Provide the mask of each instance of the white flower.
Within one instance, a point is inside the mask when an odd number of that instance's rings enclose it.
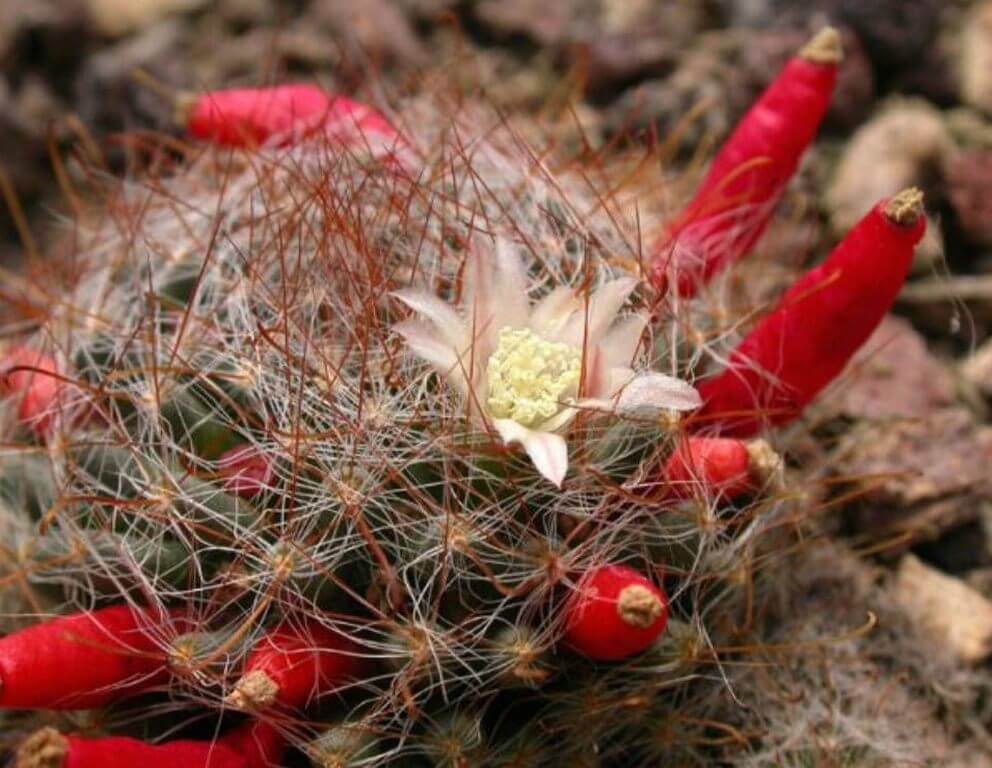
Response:
[[[522,264],[505,243],[498,243],[494,254],[473,253],[468,260],[465,288],[460,312],[432,294],[411,288],[393,294],[421,317],[398,323],[395,328],[414,353],[429,363],[467,399],[473,418],[496,430],[505,443],[520,443],[542,475],[560,488],[568,467],[567,445],[561,433],[581,408],[644,417],[654,417],[667,410],[692,410],[701,404],[697,390],[682,380],[656,372],[637,373],[630,367],[648,319],[642,314],[616,317],[639,281],[631,277],[612,280],[599,287],[588,299],[567,287],[557,287],[534,305],[530,304],[528,279]]]

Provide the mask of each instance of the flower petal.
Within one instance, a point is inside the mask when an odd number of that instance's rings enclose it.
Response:
[[[656,417],[666,410],[686,411],[696,409],[703,404],[697,391],[689,383],[674,377],[655,372],[649,372],[638,375],[626,384],[620,394],[617,404],[617,410],[621,415],[648,418]]]
[[[640,343],[642,334],[648,322],[648,316],[644,313],[638,313],[624,318],[614,325],[598,343],[600,351],[600,364],[608,368],[630,365]]]
[[[555,415],[538,425],[536,429],[541,432],[558,432],[570,423],[578,414],[580,409],[570,405],[563,408]],[[578,406],[578,403],[573,404]]]
[[[401,289],[391,294],[411,309],[431,322],[437,327],[438,331],[451,346],[459,350],[467,347],[469,342],[469,335],[464,323],[454,308],[436,296],[425,291],[416,289]]]
[[[582,307],[575,311],[557,336],[557,340],[579,347],[585,343],[596,344],[606,332],[629,296],[637,286],[639,281],[631,276],[613,280],[601,286],[589,299],[588,308]]]
[[[403,337],[411,351],[432,365],[439,374],[448,380],[464,395],[468,393],[465,366],[459,358],[458,352],[447,341],[438,338],[438,334],[432,326],[420,321],[410,319],[393,325],[393,330]]]
[[[497,334],[503,327],[526,328],[529,311],[528,280],[525,268],[521,259],[510,242],[504,239],[498,239],[495,248],[495,278],[493,310]]]
[[[512,420],[506,419],[493,420],[493,425],[506,444],[517,443],[521,444],[540,474],[560,489],[568,467],[567,445],[563,437],[553,433],[531,430]]]
[[[545,338],[553,338],[567,319],[580,305],[572,289],[567,286],[558,286],[534,305],[530,315],[530,329]]]
[[[495,350],[499,331],[494,315],[496,311],[495,291],[496,281],[494,259],[488,247],[480,246],[473,240],[465,265],[462,303],[467,319],[467,332],[472,335],[477,359],[484,360]]]

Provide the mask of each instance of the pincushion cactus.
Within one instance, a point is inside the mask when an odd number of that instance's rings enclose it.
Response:
[[[730,341],[711,302],[665,289],[685,282],[664,249],[644,249],[632,191],[595,184],[583,169],[543,159],[512,124],[476,104],[417,103],[368,142],[359,122],[342,132],[338,111],[329,110],[327,131],[313,115],[274,134],[247,92],[212,98],[195,135],[238,148],[191,145],[188,159],[168,174],[125,181],[94,218],[80,221],[73,284],[50,305],[47,319],[6,359],[4,501],[33,522],[18,544],[17,574],[54,613],[72,614],[0,640],[0,705],[40,708],[105,707],[91,729],[67,737],[47,728],[26,739],[17,756],[18,766],[86,765],[135,738],[160,744],[141,760],[185,750],[187,764],[260,766],[309,759],[316,765],[649,765],[668,756],[705,762],[706,707],[718,686],[697,668],[747,603],[752,564],[783,510],[768,472],[696,471],[688,459],[673,478],[664,470],[688,432],[718,431],[729,415],[703,403],[692,383],[715,369]],[[740,144],[724,155],[753,169],[732,191],[756,218],[767,217],[812,130],[803,102],[790,107],[780,82],[771,103],[782,121],[801,111],[801,133],[767,175]],[[782,76],[814,73],[825,105],[837,59],[834,33],[827,31]],[[704,223],[722,183],[714,177],[690,211],[711,240],[727,227],[726,200],[715,207],[724,225]],[[754,239],[727,232],[719,267],[728,269]],[[919,200],[901,195],[892,232],[919,220]],[[897,273],[913,237],[901,233],[882,254]],[[774,466],[766,444],[749,458]],[[790,379],[763,359],[765,377]],[[698,264],[689,264],[693,293],[700,289]]]

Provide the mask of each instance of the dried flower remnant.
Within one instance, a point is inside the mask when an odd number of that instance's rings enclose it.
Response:
[[[606,281],[586,301],[568,286],[558,286],[532,306],[528,278],[522,263],[506,242],[499,242],[491,255],[473,251],[468,260],[469,275],[460,313],[433,294],[415,289],[398,290],[396,297],[423,318],[400,321],[395,328],[415,354],[427,361],[466,399],[474,420],[495,430],[506,444],[520,443],[542,476],[560,488],[568,468],[568,449],[563,432],[581,410],[640,416],[657,416],[666,411],[689,411],[702,404],[691,385],[674,377],[655,372],[638,373],[631,367],[648,317],[639,313],[617,320],[618,314],[639,283],[631,277]]]

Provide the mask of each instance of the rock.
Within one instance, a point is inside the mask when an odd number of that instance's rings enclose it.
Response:
[[[957,577],[967,579],[970,573],[992,565],[992,551],[988,546],[989,540],[987,522],[992,503],[986,502],[977,502],[978,514],[979,519],[956,527],[943,533],[939,538],[929,541],[922,541],[913,547],[913,553],[934,567],[944,572]]]
[[[874,500],[890,502],[906,506],[942,498],[959,493],[971,493],[992,499],[992,479],[987,470],[992,454],[992,428],[977,426],[968,412],[955,408],[948,408],[913,420],[875,425],[855,431],[848,455],[841,458],[844,473],[875,477],[869,496]]]
[[[478,21],[494,30],[498,34],[503,35],[524,34],[542,46],[550,46],[558,44],[567,38],[571,22],[578,16],[575,0],[562,0],[550,3],[543,0],[482,0],[476,4],[475,11]]]
[[[944,174],[948,197],[953,207],[962,230],[972,242],[984,245],[992,245],[992,199],[989,195],[989,191],[992,187],[992,151],[966,151],[957,153],[945,163]]]
[[[967,103],[988,113],[992,113],[992,2],[987,0],[975,5],[971,10],[962,27],[959,45],[958,78],[961,98]]]
[[[664,79],[649,80],[624,92],[605,114],[607,128],[612,132],[637,132],[652,125],[662,141],[677,132],[680,146],[694,147],[704,140],[720,140],[728,134],[734,122],[745,108],[735,95],[746,91],[743,74],[735,67],[731,53],[735,41],[718,33],[704,36],[681,57],[673,73]]]
[[[911,554],[902,558],[892,585],[893,597],[920,634],[930,640],[936,653],[945,653],[966,664],[973,664],[983,661],[992,651],[992,602],[964,582],[928,566]]]
[[[607,115],[607,119],[616,130],[634,115],[631,126],[640,128],[654,122],[662,138],[678,124],[685,132],[685,143],[692,146],[702,140],[722,139],[789,60],[810,38],[810,30],[797,28],[706,33],[679,47],[679,57],[670,75],[663,79],[649,79],[624,93]],[[870,108],[874,95],[874,83],[870,65],[850,31],[842,30],[845,58],[841,65],[834,97],[826,119],[833,127],[851,127],[861,120]],[[652,72],[641,69],[640,75],[650,77]]]
[[[315,0],[311,3],[308,22],[322,26],[339,41],[343,43],[353,59],[356,69],[367,75],[370,64],[369,59],[377,65],[387,64],[408,70],[424,65],[428,60],[428,52],[414,31],[411,21],[400,8],[388,0],[364,0],[357,2],[350,0]]]
[[[51,166],[47,151],[49,136],[59,141],[65,136],[59,121],[64,106],[51,91],[48,83],[34,72],[22,76],[19,89],[14,87],[0,74],[0,157],[3,169],[30,221],[30,226],[36,227],[46,220],[46,214],[37,210],[35,204],[51,182]],[[19,236],[5,203],[0,218],[0,239],[11,238],[19,243]],[[20,245],[8,252],[0,246],[0,264],[11,268],[21,259]]]
[[[206,5],[206,0],[87,0],[87,8],[90,21],[95,30],[100,34],[109,37],[119,37],[142,30],[170,15],[196,10]]]
[[[909,186],[926,186],[954,145],[940,112],[926,102],[906,99],[892,101],[876,116],[857,131],[848,143],[835,171],[834,177],[825,197],[833,229],[840,237],[881,199]]]
[[[592,17],[572,26],[568,36],[571,60],[585,75],[587,92],[594,98],[611,100],[620,88],[635,80],[667,73],[672,69],[682,52],[692,46],[692,40],[704,27],[704,9],[700,3],[656,3],[643,0],[607,0],[601,6],[599,18]]]
[[[841,27],[841,32],[844,57],[840,65],[834,93],[825,121],[829,128],[839,129],[849,132],[865,120],[873,106],[876,94],[875,77],[871,63],[858,37],[849,28]]]
[[[279,62],[278,66],[296,73],[323,73],[330,69],[336,73],[340,71],[341,40],[319,26],[302,22],[295,22],[281,28],[276,32],[266,27],[255,27],[235,37],[223,32],[220,43],[198,36],[196,54],[197,69],[195,82],[226,84],[236,81],[255,83],[258,78],[258,60],[273,59]],[[327,87],[335,87],[325,75],[320,82]]]
[[[964,381],[986,398],[992,398],[992,339],[988,339],[959,365],[959,372]]]
[[[847,417],[870,422],[896,418],[913,419],[932,413],[952,404],[955,400],[955,381],[947,366],[934,357],[928,350],[924,339],[907,320],[889,315],[853,359],[841,381],[837,395],[829,400],[827,408]]]
[[[161,82],[179,85],[190,82],[187,57],[175,55],[181,46],[185,30],[179,21],[173,19],[153,26],[115,42],[86,59],[78,74],[76,85],[76,104],[81,118],[87,127],[100,133],[126,130],[137,126],[173,130],[174,105],[170,100],[140,84],[133,76],[133,70],[139,66]]]
[[[431,21],[437,22],[440,15],[446,12],[452,12],[461,0],[395,0],[397,5],[401,7],[407,12],[421,18]]]
[[[965,344],[973,338],[983,338],[992,333],[992,274],[966,275],[943,276],[913,282],[906,285],[896,300],[900,310],[910,315],[916,325],[939,334],[959,336]]]
[[[733,25],[755,27],[795,26],[819,17],[837,25],[848,27],[856,33],[879,71],[888,74],[901,67],[912,64],[935,38],[939,28],[945,0],[819,0],[799,4],[792,0],[721,0]]]
[[[636,80],[669,72],[681,53],[691,47],[690,40],[703,29],[706,19],[706,10],[701,3],[659,3],[652,0],[603,0],[599,2],[568,0],[552,3],[543,3],[536,0],[483,0],[474,7],[476,23],[498,38],[523,37],[532,43],[557,53],[569,67],[580,73],[589,94],[596,99],[611,100],[618,90]]]
[[[959,107],[946,112],[946,124],[952,135],[957,146],[964,149],[992,150],[992,124],[977,110],[966,107]]]
[[[829,18],[850,28],[858,35],[877,68],[884,72],[912,64],[934,40],[940,27],[940,19],[945,0],[874,0],[870,3],[863,0],[821,0],[821,4]]]
[[[843,437],[833,457],[836,472],[855,493],[858,502],[849,511],[855,529],[877,539],[903,538],[891,544],[893,551],[919,540],[934,539],[944,532],[977,519],[983,502],[992,500],[992,478],[988,471],[992,456],[992,428],[977,426],[971,413],[959,408],[946,408],[913,420],[885,422],[857,427]]]
[[[227,22],[237,25],[259,25],[275,20],[277,9],[271,0],[219,0],[215,5],[215,12]]]

